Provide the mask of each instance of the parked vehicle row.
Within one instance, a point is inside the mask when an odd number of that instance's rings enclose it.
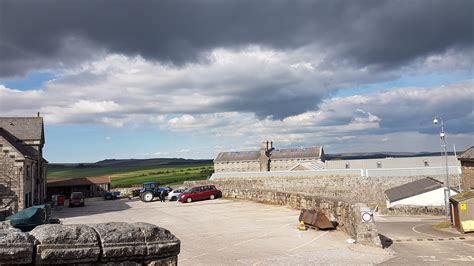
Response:
[[[176,189],[174,190],[170,187],[159,187],[159,183],[155,182],[145,182],[140,190],[135,192],[132,196],[138,195],[141,201],[146,202],[152,202],[156,197],[163,201],[167,200],[172,201],[178,201],[184,203],[188,203],[200,200],[211,199],[211,200],[222,197],[222,192],[213,185],[196,186],[188,189]],[[82,192],[72,192],[69,201],[69,207],[78,206],[85,207],[85,198]],[[119,192],[108,192],[104,194],[104,200],[114,200],[119,198]]]
[[[222,197],[222,192],[213,185],[198,186],[187,189],[178,189],[174,190],[170,187],[159,187],[159,184],[156,182],[147,182],[143,184],[143,188],[140,190],[139,197],[141,201],[146,202],[151,202],[158,197],[162,202],[166,199],[170,201],[177,201],[185,203],[185,202],[189,203],[195,201],[209,199],[213,200],[217,198]]]

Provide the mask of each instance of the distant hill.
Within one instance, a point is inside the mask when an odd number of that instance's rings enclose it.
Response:
[[[366,153],[348,153],[330,154],[326,154],[326,160],[345,160],[366,159],[378,159],[390,157],[394,158],[411,157],[434,156],[440,156],[440,152],[370,152]],[[448,155],[454,155],[454,152],[448,152]],[[458,152],[458,155],[462,153],[463,152]]]
[[[132,168],[141,167],[170,166],[193,164],[213,164],[213,159],[201,159],[197,160],[193,159],[175,158],[152,158],[150,159],[107,159],[92,163],[52,163],[48,164],[48,169],[67,168],[88,168],[111,167],[117,167],[121,168],[134,167]],[[440,156],[440,152],[367,152],[365,153],[345,153],[325,154],[327,160],[332,160],[336,159],[340,160],[361,159],[375,159],[391,157],[394,158],[410,157],[433,156]],[[454,152],[448,152],[448,155],[454,155]],[[456,154],[458,154],[462,154],[462,150]]]
[[[178,158],[154,158],[152,159],[107,159],[93,163],[52,163],[48,164],[48,169],[65,168],[78,168],[82,169],[87,168],[115,167],[121,168],[132,167],[134,168],[139,167],[169,166],[183,165],[194,164],[208,164],[212,163],[212,160],[198,160]]]

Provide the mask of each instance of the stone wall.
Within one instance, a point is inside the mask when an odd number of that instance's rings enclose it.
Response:
[[[332,198],[326,198],[304,193],[290,192],[286,192],[264,189],[256,189],[234,188],[222,183],[218,184],[212,181],[222,192],[224,198],[238,199],[254,201],[263,203],[288,206],[294,209],[315,209],[323,211],[327,216],[338,224],[337,228],[345,232],[355,239],[359,243],[373,246],[382,247],[379,236],[374,223],[362,223],[360,213],[361,208],[368,207],[364,204],[360,203],[351,203],[351,201]],[[184,185],[191,186],[209,184],[209,181],[187,181]]]
[[[424,178],[423,176],[411,177],[372,177],[350,176],[326,176],[304,177],[282,177],[270,176],[263,178],[233,178],[212,180],[213,184],[224,186],[227,188],[239,189],[266,190],[273,190],[285,192],[300,192],[327,198],[332,198],[345,199],[354,202],[361,202],[373,206],[378,205],[385,206],[385,196],[384,191],[394,187]],[[458,181],[456,176],[451,176],[451,185],[457,185]],[[443,183],[446,177],[433,177]]]
[[[37,161],[24,156],[19,152],[7,141],[4,138],[0,137],[0,184],[2,184],[4,189],[0,189],[0,199],[2,199],[5,192],[7,189],[7,193],[13,192],[15,195],[14,199],[10,197],[12,195],[4,195],[9,197],[15,201],[0,200],[0,208],[10,208],[15,212],[19,211],[32,205],[41,203],[42,195],[34,190],[38,185],[37,180],[40,180],[40,184],[42,179],[38,178],[39,168]]]
[[[141,189],[143,187],[139,186],[141,187],[136,187],[120,188],[116,188],[109,190],[112,192],[120,192],[120,197],[127,197],[127,196],[132,194],[132,191],[137,189]]]
[[[461,164],[462,173],[461,178],[461,183],[462,189],[463,191],[467,191],[474,190],[474,162],[466,161],[462,161]]]
[[[85,225],[70,225],[52,224],[38,226],[29,233],[24,233],[4,222],[0,224],[0,264],[33,264],[37,265],[50,264],[65,264],[110,265],[119,263],[123,265],[177,265],[177,257],[180,251],[180,240],[167,230],[148,223],[108,223]]]
[[[259,161],[255,160],[256,161],[243,161],[221,162],[215,162],[214,165],[214,171],[217,172],[247,172],[256,171],[256,172],[260,171],[260,165]]]
[[[444,207],[425,206],[394,206],[396,207],[387,208],[381,207],[383,208],[379,208],[379,213],[385,215],[422,215],[441,216],[446,215],[446,212]]]

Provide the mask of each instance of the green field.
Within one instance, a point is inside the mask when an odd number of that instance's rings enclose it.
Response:
[[[197,180],[205,180],[212,174],[213,170],[212,164],[184,164],[186,165],[147,166],[139,166],[135,167],[131,166],[121,167],[117,166],[111,167],[101,166],[103,167],[87,167],[83,168],[77,167],[55,167],[48,170],[48,180],[53,180],[71,178],[87,177],[92,176],[102,176],[107,175],[111,177],[111,183],[112,187],[129,187],[135,185],[140,185],[144,182],[152,181],[161,183],[163,185],[174,185],[183,183],[184,181]]]

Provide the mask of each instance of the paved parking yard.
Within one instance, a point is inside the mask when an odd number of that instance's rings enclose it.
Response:
[[[122,199],[114,201],[88,201],[85,208],[64,208],[56,212],[56,216],[62,219],[64,224],[95,223],[112,221],[135,222],[149,222],[168,229],[182,241],[181,251],[179,258],[179,265],[235,265],[240,264],[249,265],[326,264],[330,263],[339,264],[372,264],[384,262],[392,257],[386,250],[355,244],[346,244],[348,236],[341,232],[335,231],[317,231],[313,230],[303,231],[297,230],[299,211],[289,209],[284,207],[267,205],[257,203],[242,201],[219,200],[194,202],[190,204],[183,204],[175,202],[160,202],[144,203],[137,200]]]

